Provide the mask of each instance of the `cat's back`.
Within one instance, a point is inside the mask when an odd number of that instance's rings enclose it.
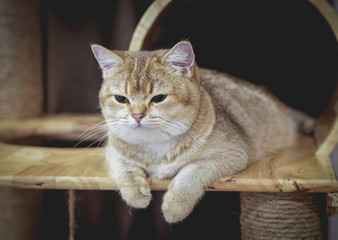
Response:
[[[248,82],[214,70],[200,69],[201,86],[209,93],[216,113],[216,127],[218,132],[227,132],[229,128],[236,127],[251,143],[258,157],[265,155],[264,153],[276,150],[294,143],[295,133],[294,125],[291,119],[289,108],[280,101],[280,100],[265,89]]]
[[[258,86],[249,82],[218,71],[201,68],[200,71],[201,86],[208,92],[217,111],[230,111],[238,109],[244,109],[248,112],[252,112],[255,115],[260,113],[264,113],[264,110],[270,111],[277,108],[280,111],[288,111],[288,107],[275,96],[262,86]]]
[[[259,87],[251,83],[246,81],[227,74],[222,72],[219,72],[215,70],[203,69],[203,67],[200,71],[201,84],[207,91],[212,97],[214,104],[219,105],[226,105],[231,103],[229,102],[240,101],[242,107],[249,107],[254,100],[255,104],[261,104],[272,99],[274,101],[280,103],[276,98],[263,87]],[[216,102],[216,97],[218,101]]]

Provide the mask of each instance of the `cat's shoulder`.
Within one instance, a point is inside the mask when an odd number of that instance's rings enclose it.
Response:
[[[217,71],[217,70],[210,69],[204,68],[199,68],[199,70],[200,78],[205,81],[219,81],[219,80],[223,81],[230,80],[232,81],[232,76],[226,73]]]
[[[269,89],[262,85],[257,85],[246,80],[230,75],[226,73],[208,69],[200,68],[199,70],[201,86],[213,97],[217,97],[225,98],[229,97],[249,101],[248,99],[251,98],[251,100],[257,99],[271,101],[278,103],[281,105],[283,105],[277,96],[274,95]]]

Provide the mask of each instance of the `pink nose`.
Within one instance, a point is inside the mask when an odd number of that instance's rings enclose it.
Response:
[[[136,113],[132,114],[132,117],[137,121],[135,122],[140,123],[143,117],[145,117],[145,114],[141,113]]]

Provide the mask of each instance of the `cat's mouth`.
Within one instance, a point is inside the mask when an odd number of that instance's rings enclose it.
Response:
[[[148,128],[144,125],[146,124],[139,123],[134,123],[136,124],[132,124],[134,125],[130,127],[133,129],[143,129]]]

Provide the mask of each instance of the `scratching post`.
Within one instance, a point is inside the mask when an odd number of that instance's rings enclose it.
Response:
[[[36,117],[42,114],[42,69],[41,38],[39,12],[39,1],[35,0],[22,1],[16,0],[0,0],[0,34],[1,38],[0,51],[0,119],[16,119]]]
[[[17,240],[23,239],[28,240],[33,240],[38,239],[38,229],[40,221],[40,217],[42,200],[42,191],[38,190],[4,188],[0,188],[0,233],[0,239]]]
[[[33,0],[21,1],[19,0],[0,0],[0,34],[1,38],[0,51],[0,119],[17,119],[37,117],[42,113],[42,70],[41,39],[39,13],[39,0]],[[28,190],[20,189],[0,188],[0,239],[25,239],[30,240],[37,239],[38,235],[38,227],[40,220],[42,194],[42,190]]]
[[[295,193],[241,193],[241,214],[240,218],[241,224],[241,235],[243,240],[250,239],[265,240],[278,239],[325,239],[326,231],[323,227],[325,219],[324,201],[323,195],[319,194]]]
[[[69,224],[69,240],[73,240],[75,239],[76,223],[75,206],[75,197],[76,199],[75,191],[73,190],[68,190],[68,206]]]

